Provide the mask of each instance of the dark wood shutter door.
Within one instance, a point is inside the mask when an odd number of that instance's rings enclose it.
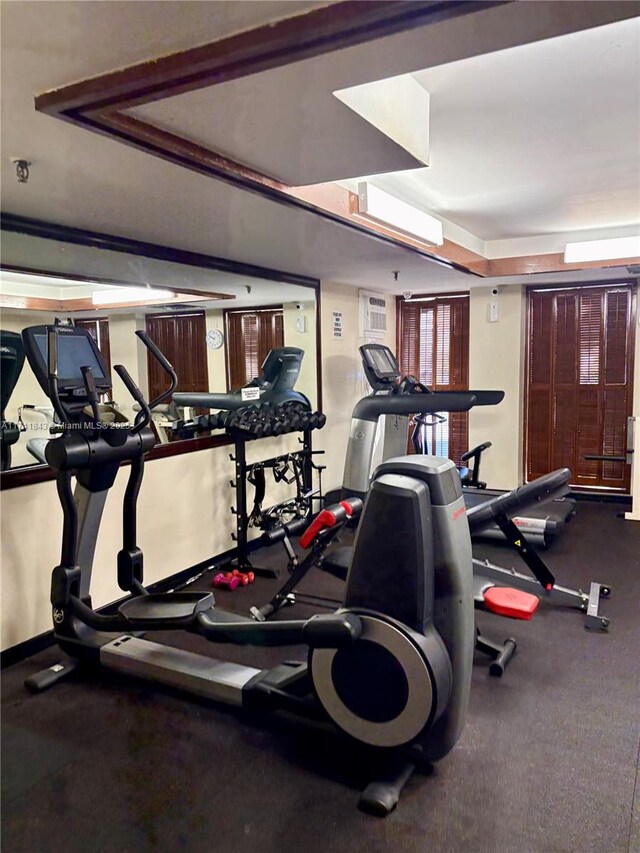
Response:
[[[420,362],[419,355],[421,343],[424,347],[420,337],[420,316],[419,303],[402,301],[400,305],[399,317],[400,321],[398,338],[400,342],[399,353],[400,368],[403,374],[419,376],[420,371]]]
[[[630,486],[630,470],[624,462],[586,461],[585,455],[625,455],[627,418],[630,414],[634,341],[633,290],[630,284],[529,292],[526,438],[527,442],[527,479],[531,480],[558,467],[571,467],[575,485],[628,490]]]
[[[528,339],[529,338],[528,384],[529,392],[528,419],[528,479],[533,479],[551,470],[549,434],[552,422],[551,371],[551,337],[553,325],[553,302],[543,298],[543,294],[531,293],[530,298]]]
[[[602,453],[606,455],[624,455],[627,444],[627,420],[632,411],[633,347],[634,343],[633,336],[632,291],[628,289],[607,292],[604,296],[604,344]],[[601,485],[630,490],[630,466],[620,462],[602,462]]]
[[[451,306],[450,329],[450,381],[447,390],[456,390],[463,391],[469,389],[469,297],[452,300]],[[460,458],[469,448],[469,440],[468,429],[469,417],[467,412],[449,414],[449,456],[456,464],[460,465]]]
[[[435,390],[468,390],[469,330],[469,295],[458,296],[442,296],[398,301],[399,312],[398,333],[401,372],[406,375],[415,375],[422,383]],[[429,450],[433,454],[449,456],[456,464],[460,464],[460,457],[468,448],[468,413],[447,413],[447,424],[434,428],[428,436]]]
[[[175,315],[146,315],[146,331],[173,365],[178,376],[177,392],[200,392],[209,390],[206,345],[206,324],[204,312]],[[168,382],[167,376],[154,358],[148,355],[148,372],[149,398],[152,399],[166,389]]]
[[[554,340],[555,362],[554,366],[555,384],[553,426],[553,439],[551,451],[551,468],[555,469],[567,464],[565,460],[570,459],[570,464],[575,470],[574,439],[577,427],[577,404],[578,388],[576,380],[576,358],[578,335],[577,301],[573,295],[559,295],[556,301],[556,321],[554,327]]]

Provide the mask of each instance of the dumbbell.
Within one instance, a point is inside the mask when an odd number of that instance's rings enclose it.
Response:
[[[319,411],[315,411],[312,416],[312,421],[313,425],[310,427],[313,429],[322,429],[326,423],[326,414]]]
[[[272,433],[275,437],[291,431],[291,421],[283,414],[277,414],[272,420]]]
[[[248,431],[248,424],[253,410],[245,407],[233,411],[227,412],[224,421],[224,427],[228,430],[236,429],[246,432]]]
[[[254,582],[255,578],[255,574],[251,571],[247,572],[241,572],[237,569],[235,569],[230,573],[226,573],[226,577],[235,577],[238,579],[240,586],[246,586]]]
[[[257,438],[265,437],[272,434],[272,426],[264,410],[255,410],[247,415],[243,420],[243,428],[246,428],[249,433]]]
[[[296,404],[296,417],[295,424],[294,428],[298,430],[302,430],[307,428],[307,424],[311,413],[307,407],[300,403]]]
[[[232,418],[236,417],[236,413],[229,411],[222,411],[217,413],[216,419],[217,423],[217,428],[229,428],[232,420]]]
[[[271,421],[264,415],[262,415],[258,422],[260,426],[260,435],[257,437],[270,437],[273,433],[273,425]]]
[[[235,590],[241,582],[238,577],[229,573],[217,573],[213,579],[213,587],[217,589],[225,588],[231,591]]]
[[[291,428],[295,430],[303,429],[305,420],[309,413],[308,409],[302,402],[296,401],[289,401],[281,405],[286,417],[290,420]]]

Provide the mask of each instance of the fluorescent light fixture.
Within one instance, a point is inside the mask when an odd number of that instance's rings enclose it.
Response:
[[[443,232],[442,223],[433,216],[406,203],[367,182],[359,182],[358,187],[358,209],[359,213],[384,224],[418,238],[433,245],[441,245],[443,241]]]
[[[173,292],[167,290],[148,288],[124,287],[126,288],[111,288],[107,290],[95,291],[92,295],[92,301],[94,305],[99,305],[116,304],[126,302],[139,302],[154,299],[168,299],[174,296]]]
[[[565,263],[573,263],[577,262],[627,258],[640,256],[640,236],[627,237],[585,241],[566,244],[564,259]]]

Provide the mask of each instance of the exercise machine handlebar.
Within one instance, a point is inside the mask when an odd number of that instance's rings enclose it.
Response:
[[[361,500],[357,498],[349,498],[321,511],[315,518],[303,533],[300,539],[300,546],[306,549],[310,547],[320,532],[328,528],[332,528],[352,517],[356,517],[360,514],[363,504]]]
[[[303,534],[300,541],[303,548],[307,548],[320,530],[335,526],[335,524],[359,515],[362,510],[363,502],[357,498],[348,498],[321,511],[310,523],[308,518],[300,518],[282,525],[275,529],[264,532],[261,539],[265,544],[271,545],[283,541],[285,537],[290,538]]]
[[[166,400],[172,395],[176,388],[178,383],[178,378],[175,369],[155,343],[144,330],[137,330],[135,333],[162,368],[169,377],[170,381],[169,387],[148,404],[151,411],[158,405]]]
[[[352,414],[352,419],[377,422],[381,414],[413,415],[417,413],[450,411],[454,412],[469,411],[476,403],[476,397],[474,393],[466,392],[434,392],[430,393],[382,396],[370,395],[361,399],[356,405]]]

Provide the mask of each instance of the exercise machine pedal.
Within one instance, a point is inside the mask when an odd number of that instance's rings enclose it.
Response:
[[[118,613],[122,616],[135,628],[136,622],[144,622],[146,626],[157,623],[159,629],[163,623],[169,623],[173,626],[192,623],[197,615],[211,609],[214,605],[215,601],[212,593],[175,592],[144,595],[129,599],[118,607]]]

